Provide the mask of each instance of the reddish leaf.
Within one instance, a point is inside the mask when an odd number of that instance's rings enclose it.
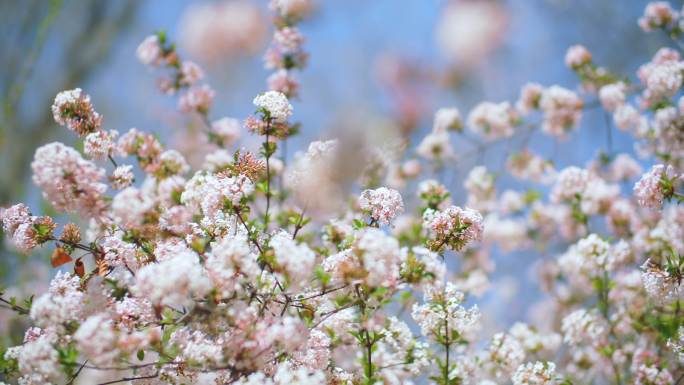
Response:
[[[83,263],[81,260],[81,258],[80,258],[78,259],[77,259],[74,265],[74,273],[80,277],[82,278],[85,274],[85,268]]]
[[[56,267],[55,268],[72,261],[72,259],[70,255],[62,248],[61,247],[57,247],[54,251],[51,256],[51,263],[52,267]]]

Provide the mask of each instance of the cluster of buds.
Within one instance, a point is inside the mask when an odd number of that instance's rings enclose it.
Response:
[[[0,212],[0,221],[2,222],[3,230],[12,240],[15,246],[23,252],[27,253],[37,246],[51,240],[56,226],[52,218],[45,216],[32,216],[27,205],[21,204],[16,204]]]
[[[99,130],[102,124],[102,117],[94,109],[90,100],[90,96],[82,92],[80,88],[79,88],[58,93],[52,106],[52,111],[54,119],[57,123],[68,128],[73,131],[81,137],[83,137]]]
[[[191,61],[182,61],[176,49],[175,45],[169,42],[164,31],[147,37],[137,48],[137,55],[140,62],[150,67],[156,68],[160,67],[167,69],[168,73],[159,79],[159,86],[162,92],[172,95],[184,90],[179,99],[178,104],[179,109],[184,112],[195,112],[206,115],[212,104],[215,93],[207,84],[198,84],[204,77],[204,72],[200,66]]]
[[[291,98],[297,95],[299,84],[292,73],[293,69],[301,69],[306,66],[308,55],[303,49],[304,37],[295,25],[311,11],[312,5],[310,0],[273,0],[270,7],[276,14],[274,23],[276,27],[271,44],[264,57],[266,68],[276,71],[267,79],[268,89],[280,92]]]
[[[568,48],[565,57],[565,63],[567,67],[575,72],[579,77],[583,87],[587,90],[596,91],[605,85],[617,82],[619,79],[613,74],[605,68],[594,64],[592,54],[587,48],[582,45],[575,45]]]
[[[681,33],[683,29],[684,23],[680,13],[673,9],[671,5],[665,1],[657,1],[648,3],[644,10],[643,16],[639,18],[638,23],[639,26],[643,31],[648,32],[660,29],[668,33],[674,38],[678,37]]]
[[[146,172],[153,172],[158,169],[160,156],[163,150],[161,143],[151,134],[141,132],[135,128],[131,128],[128,132],[121,136],[118,142],[119,155],[128,156],[132,155],[136,157],[141,168]]]

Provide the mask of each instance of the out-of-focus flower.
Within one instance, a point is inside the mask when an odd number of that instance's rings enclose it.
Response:
[[[660,28],[667,28],[673,25],[678,17],[678,14],[667,1],[653,1],[646,5],[643,16],[638,20],[638,24],[644,31],[648,32]]]
[[[71,212],[79,212],[85,215],[97,217],[106,206],[103,196],[107,188],[106,184],[102,183],[105,173],[103,169],[99,168],[93,163],[82,158],[77,151],[60,143],[54,142],[43,146],[37,149],[31,167],[33,171],[33,182],[43,190],[44,197],[52,203],[56,209]]]
[[[182,94],[178,101],[179,109],[184,112],[191,112],[206,113],[212,105],[215,94],[215,91],[209,86],[205,84],[205,85],[191,87],[186,92]]]
[[[308,15],[312,10],[314,6],[314,0],[271,0],[270,7],[274,10],[281,16],[287,19],[300,19]]]
[[[220,119],[216,120],[211,123],[210,134],[210,139],[215,142],[220,146],[228,147],[235,143],[240,138],[242,125],[239,120],[231,118],[225,117]]]
[[[504,6],[497,2],[483,1],[450,1],[443,11],[435,31],[436,40],[444,56],[465,66],[475,66],[503,43],[508,23],[508,13]]]
[[[484,102],[477,105],[470,113],[468,117],[468,124],[471,130],[483,136],[488,139],[494,139],[513,136],[513,129],[519,122],[518,114],[508,102],[496,103]]]
[[[542,128],[545,133],[555,136],[564,137],[567,133],[576,129],[582,116],[583,100],[574,92],[559,86],[555,85],[545,90],[542,95],[540,102],[540,107],[544,114],[544,119],[542,123]]]
[[[255,53],[261,48],[265,42],[267,30],[264,14],[255,3],[246,0],[228,1],[224,0],[217,2],[193,4],[187,8],[182,17],[180,27],[181,46],[187,50],[192,56],[209,63],[216,63]]]
[[[153,66],[158,66],[161,62],[163,58],[163,49],[159,40],[159,35],[150,35],[144,39],[138,47],[136,51],[137,56],[140,62],[146,65]]]
[[[538,361],[533,363],[529,363],[522,365],[518,368],[513,376],[512,381],[514,385],[553,385],[557,384],[556,371],[556,365],[551,362],[540,362]]]
[[[591,63],[592,59],[592,55],[587,48],[581,45],[575,45],[568,48],[566,52],[565,59],[565,63],[567,67],[573,69],[577,69],[587,64]]]

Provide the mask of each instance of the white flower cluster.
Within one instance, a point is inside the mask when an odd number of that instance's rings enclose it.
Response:
[[[282,231],[272,236],[270,240],[270,245],[273,249],[276,262],[279,268],[283,269],[287,277],[287,281],[295,288],[300,287],[306,283],[306,279],[309,275],[314,266],[316,259],[316,254],[305,244],[298,244],[289,233]]]
[[[575,166],[570,166],[570,167],[563,169],[558,175],[550,195],[553,202],[569,201],[575,199],[585,191],[589,183],[590,176],[588,171]]]
[[[199,207],[206,216],[212,217],[219,212],[223,208],[225,203],[229,203],[235,205],[239,203],[241,199],[251,194],[254,190],[254,184],[248,177],[241,175],[230,177],[219,175],[201,173],[197,173],[188,181],[180,198],[182,203],[191,207]]]
[[[679,178],[671,165],[666,165],[659,164],[652,167],[650,171],[643,175],[641,179],[634,185],[634,194],[640,205],[650,208],[658,208],[662,207],[663,202],[668,195],[672,192],[667,190],[667,183],[671,183]]]
[[[382,187],[372,190],[364,190],[359,197],[359,207],[370,214],[371,218],[378,223],[386,225],[390,224],[393,219],[403,212],[404,208],[402,197],[397,190]]]
[[[468,124],[472,131],[481,135],[488,139],[496,139],[513,136],[514,128],[519,122],[519,117],[516,111],[509,102],[496,103],[488,102],[484,102],[477,105],[470,113],[468,117]]]
[[[556,365],[551,362],[540,362],[538,361],[533,363],[531,362],[520,366],[516,371],[512,379],[513,385],[553,385],[558,384],[556,373]]]
[[[56,209],[71,212],[75,211],[90,216],[98,216],[103,208],[101,198],[107,189],[107,185],[101,182],[105,174],[105,170],[98,167],[93,163],[84,159],[77,151],[60,143],[54,142],[43,146],[37,149],[31,167],[33,171],[33,182],[42,189],[43,195]]]
[[[608,328],[604,320],[596,313],[585,309],[579,309],[566,316],[562,321],[562,328],[564,341],[573,346],[585,344],[592,344],[599,345],[607,336]]]
[[[579,68],[587,64],[591,63],[592,59],[592,55],[587,48],[581,45],[575,45],[568,48],[566,52],[565,59],[565,63],[568,68],[574,69]]]
[[[138,295],[148,299],[153,303],[166,306],[189,305],[194,297],[204,297],[211,289],[211,283],[205,271],[201,265],[197,254],[183,246],[175,247],[172,256],[159,260],[161,256],[158,250],[156,255],[159,262],[149,264],[141,268],[136,274],[136,282],[132,290]]]
[[[48,292],[35,299],[31,308],[30,317],[39,327],[64,327],[67,322],[80,320],[82,312],[85,295],[81,290],[79,277],[66,273],[59,272],[51,282]]]
[[[459,110],[455,108],[440,108],[435,112],[433,124],[433,131],[436,132],[443,131],[441,132],[451,131],[449,130],[460,131],[463,127],[463,122]]]
[[[136,50],[136,54],[140,62],[146,65],[152,66],[156,66],[160,64],[162,59],[163,50],[160,44],[159,37],[156,35],[150,35],[143,40]]]
[[[218,139],[217,142],[228,147],[240,139],[242,126],[239,120],[232,118],[226,117],[216,120],[211,123],[211,135]]]
[[[117,342],[117,338],[112,320],[103,314],[97,314],[90,317],[84,322],[80,326],[74,335],[74,339],[78,345],[79,351],[89,357],[92,362],[102,365],[110,364],[120,353],[116,348]]]
[[[90,158],[98,160],[102,159],[113,154],[116,148],[116,140],[119,134],[116,130],[107,131],[101,130],[87,135],[84,140],[84,153]]]
[[[372,228],[368,228],[359,235],[354,244],[353,248],[359,255],[363,268],[367,273],[365,280],[366,284],[370,286],[395,286],[399,280],[399,270],[402,255],[400,251],[399,244],[396,239],[387,235],[379,229]]]
[[[456,206],[450,206],[445,209],[438,211],[431,209],[425,210],[423,214],[423,226],[429,233],[437,249],[447,246],[456,250],[460,249],[466,244],[473,241],[477,241],[481,238],[483,230],[483,217],[478,211],[468,208],[463,208]]]
[[[155,201],[144,192],[134,187],[127,187],[114,196],[111,206],[114,221],[125,228],[135,228],[144,224],[146,215],[152,211],[155,205]]]
[[[284,94],[276,91],[269,91],[256,96],[253,101],[253,104],[259,108],[263,109],[268,112],[270,117],[281,122],[286,121],[292,114],[293,108]]]
[[[233,292],[242,288],[244,284],[257,277],[260,272],[256,254],[251,251],[247,237],[244,233],[240,232],[234,235],[229,234],[212,243],[212,252],[206,257],[205,266],[208,275],[215,287],[222,291],[222,295],[227,297]]]
[[[576,93],[559,86],[555,85],[544,90],[539,103],[540,108],[544,114],[542,128],[545,133],[555,136],[564,137],[567,133],[576,129],[582,116],[583,101]]]
[[[479,329],[481,315],[477,306],[467,309],[461,305],[464,300],[464,294],[458,290],[452,283],[448,282],[445,286],[429,286],[424,295],[425,304],[414,304],[411,315],[421,328],[421,333],[432,340],[449,339],[456,343],[462,340],[467,340],[473,333]],[[453,341],[455,335],[457,339]]]
[[[25,340],[24,344],[8,349],[5,353],[5,359],[16,359],[18,364],[18,369],[22,376],[18,379],[20,384],[34,385],[41,384],[51,384],[56,383],[60,379],[61,369],[59,353],[53,346],[57,339],[57,335],[42,330],[37,332],[38,336],[31,336]],[[30,329],[26,336],[28,337],[31,331]]]
[[[467,205],[478,210],[489,211],[495,203],[495,197],[496,193],[495,186],[495,180],[494,175],[489,172],[485,166],[476,166],[470,170],[464,183],[464,186],[468,194]]]

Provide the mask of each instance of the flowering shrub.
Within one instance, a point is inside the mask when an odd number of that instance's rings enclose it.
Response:
[[[104,384],[406,384],[428,381],[443,385],[680,384],[684,376],[684,288],[684,174],[684,63],[678,50],[662,48],[639,69],[634,83],[596,64],[585,46],[570,46],[564,62],[579,76],[578,90],[530,83],[522,86],[519,101],[481,102],[464,119],[456,107],[438,109],[432,131],[414,146],[407,142],[395,157],[384,157],[381,149],[357,150],[365,165],[350,196],[337,187],[344,182],[334,169],[347,150],[339,140],[316,141],[286,165],[279,150],[299,130],[291,100],[300,92],[295,73],[307,66],[304,38],[296,25],[312,8],[308,0],[273,0],[275,32],[264,62],[272,71],[266,91],[254,97],[254,114],[241,121],[231,117],[211,119],[214,93],[198,64],[185,60],[163,32],[145,38],[136,52],[140,62],[161,72],[160,91],[178,97],[178,110],[198,117],[213,148],[201,169],[193,170],[180,152],[166,148],[155,136],[133,128],[125,133],[105,129],[107,122],[87,93],[79,88],[58,93],[52,107],[55,122],[74,132],[83,142],[82,152],[57,142],[37,148],[32,165],[33,181],[55,210],[79,221],[60,225],[58,217],[36,216],[21,202],[1,210],[2,229],[19,251],[28,253],[37,248],[50,249],[52,266],[59,269],[46,292],[22,301],[2,293],[2,306],[31,321],[22,344],[5,350],[0,367],[4,376],[21,384],[72,384],[86,373],[96,372],[108,379]],[[510,175],[527,183],[528,190],[497,191],[497,174],[480,165],[473,168],[463,182],[467,195],[466,206],[455,205],[444,181],[436,179],[460,157],[449,144],[453,136],[467,138],[480,147],[521,133],[562,139],[579,128],[586,108],[603,108],[616,128],[633,134],[640,156],[654,164],[645,174],[637,160],[607,148],[595,162],[558,169],[526,145],[511,154],[505,164]],[[488,290],[493,247],[507,252],[537,248],[547,255],[538,269],[542,289],[548,294],[543,325],[519,323],[490,337],[481,332],[487,316],[472,302]],[[649,4],[638,24],[646,31],[663,30],[677,42],[684,28],[684,16],[662,1]],[[244,129],[262,142],[258,155],[237,146]],[[633,183],[633,191],[622,192],[624,182]],[[549,250],[564,244],[558,256]]]

